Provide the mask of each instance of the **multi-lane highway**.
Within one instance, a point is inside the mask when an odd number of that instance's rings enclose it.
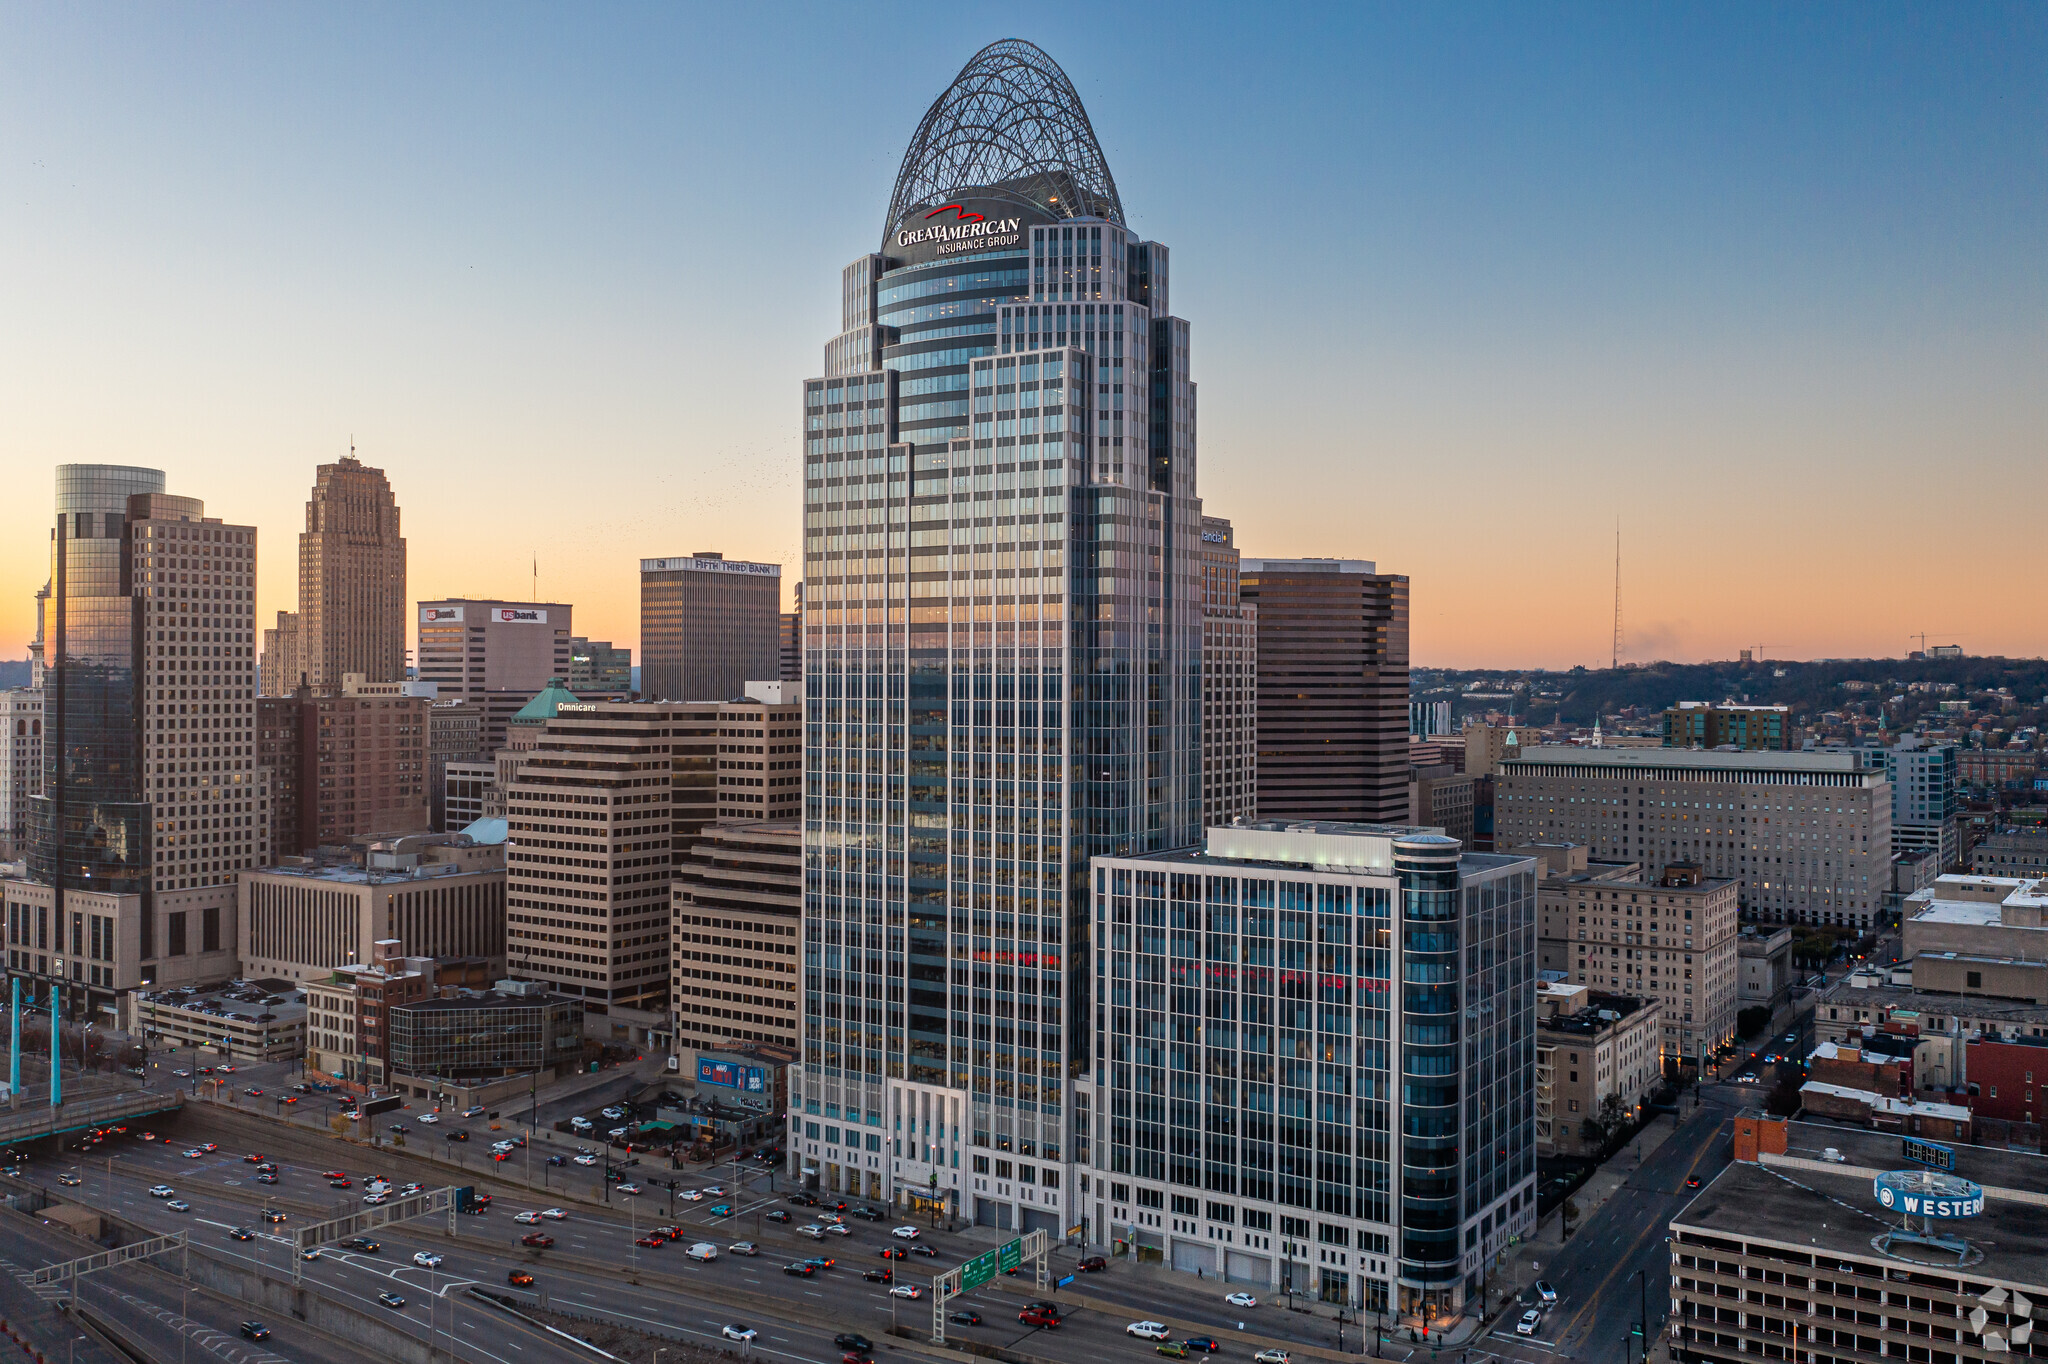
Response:
[[[322,1292],[452,1345],[461,1358],[500,1364],[562,1358],[562,1347],[463,1291],[473,1284],[554,1308],[682,1339],[720,1341],[727,1323],[756,1329],[753,1352],[808,1364],[837,1364],[833,1335],[852,1330],[882,1343],[892,1319],[923,1334],[930,1325],[930,1297],[902,1300],[862,1271],[890,1269],[901,1283],[927,1289],[930,1276],[985,1246],[925,1228],[917,1239],[941,1252],[934,1258],[883,1259],[882,1249],[902,1245],[886,1223],[851,1222],[849,1234],[813,1240],[796,1233],[810,1215],[756,1186],[674,1206],[683,1241],[646,1249],[634,1242],[652,1226],[670,1223],[667,1192],[615,1197],[612,1209],[566,1199],[557,1205],[567,1216],[522,1224],[514,1215],[547,1209],[548,1202],[478,1180],[497,1200],[487,1216],[425,1219],[371,1233],[381,1246],[376,1254],[330,1246],[300,1269]],[[52,1156],[30,1162],[22,1177],[161,1233],[183,1229],[216,1251],[288,1276],[292,1267],[291,1228],[359,1207],[366,1175],[382,1174],[396,1181],[448,1182],[401,1152],[376,1152],[239,1114],[191,1111],[153,1143],[132,1132],[78,1165],[80,1186],[57,1186],[66,1164]],[[1078,1364],[1155,1359],[1150,1342],[1129,1337],[1123,1328],[1141,1317],[1167,1322],[1178,1334],[1227,1333],[1242,1320],[1253,1340],[1228,1340],[1224,1353],[1248,1358],[1259,1343],[1330,1345],[1329,1323],[1265,1306],[1247,1311],[1225,1306],[1221,1288],[1169,1295],[1112,1270],[1076,1284],[1098,1298],[1133,1304],[1127,1313],[1074,1308],[1055,1331],[1022,1326],[1017,1312],[1032,1295],[1028,1282],[991,1285],[951,1304],[982,1316],[982,1325],[950,1327],[956,1335]],[[831,1257],[837,1264],[808,1278],[786,1275],[783,1266],[805,1257]],[[277,1185],[258,1184],[246,1154],[262,1154],[280,1167]],[[701,1238],[721,1248],[713,1262],[693,1262],[683,1248]],[[522,1248],[520,1238],[538,1232],[556,1238],[551,1249]],[[741,1239],[761,1245],[759,1257],[735,1256],[726,1248]],[[182,1153],[209,1139],[220,1149],[189,1159]],[[352,1187],[330,1188],[329,1170],[343,1170]],[[416,1251],[443,1256],[438,1266],[414,1265]],[[514,1272],[534,1275],[532,1287],[507,1283]],[[766,1217],[778,1208],[794,1215],[787,1225]],[[176,1199],[150,1196],[155,1186],[169,1186]],[[728,1218],[710,1212],[721,1201],[735,1210]],[[404,1299],[403,1307],[382,1304],[384,1292]],[[284,1214],[282,1224],[265,1220],[266,1208]],[[250,1240],[235,1239],[235,1227],[256,1232]]]

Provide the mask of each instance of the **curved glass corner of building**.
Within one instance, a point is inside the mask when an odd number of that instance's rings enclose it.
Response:
[[[1460,1277],[1461,984],[1460,975],[1459,841],[1436,835],[1420,835],[1394,841],[1395,867],[1401,883],[1401,984],[1404,1014],[1401,1148],[1400,1277],[1426,1300],[1431,1285],[1454,1285]]]
[[[898,372],[898,439],[922,448],[968,437],[969,364],[975,358],[995,352],[998,306],[1023,299],[1029,288],[1028,251],[994,251],[901,267],[885,272],[879,279],[876,322],[892,331],[893,340],[883,348],[883,366]]]

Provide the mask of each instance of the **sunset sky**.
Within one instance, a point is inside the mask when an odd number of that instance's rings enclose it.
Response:
[[[1084,98],[1135,229],[1173,249],[1173,310],[1192,321],[1204,510],[1234,519],[1247,554],[1360,556],[1412,577],[1415,663],[1436,666],[1606,664],[1619,517],[1629,658],[1899,656],[1918,632],[1976,653],[2048,653],[2038,558],[2048,435],[2048,8],[2040,5],[1023,5],[692,5],[7,5],[0,14],[0,658],[23,658],[45,569],[55,464],[152,464],[216,515],[262,529],[260,616],[296,606],[296,538],[315,466],[349,450],[390,473],[410,540],[412,598],[529,595],[574,603],[580,632],[637,647],[637,559],[707,550],[799,566],[798,391],[838,324],[839,268],[877,245],[897,161],[922,112],[980,45],[1029,38],[1062,63]]]

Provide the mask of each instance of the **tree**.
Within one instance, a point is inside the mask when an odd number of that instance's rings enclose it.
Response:
[[[1797,1113],[1802,1105],[1801,1083],[1796,1074],[1789,1067],[1780,1070],[1778,1079],[1767,1096],[1765,1105],[1767,1113],[1775,1116],[1790,1117]]]
[[[1770,1011],[1762,1006],[1751,1006],[1740,1011],[1737,1016],[1736,1025],[1738,1034],[1746,1039],[1758,1036],[1770,1026]]]

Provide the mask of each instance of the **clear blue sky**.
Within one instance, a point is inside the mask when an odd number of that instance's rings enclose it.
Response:
[[[293,541],[314,464],[357,444],[397,485],[413,550],[412,595],[524,594],[538,553],[542,595],[577,602],[580,630],[635,641],[635,559],[705,549],[795,563],[798,546],[796,394],[837,322],[837,270],[876,243],[896,162],[920,114],[979,45],[1015,35],[1043,45],[1080,88],[1136,228],[1174,248],[1174,309],[1193,322],[1204,497],[1251,553],[1364,555],[1413,578],[1418,663],[1566,664],[1607,658],[1614,518],[1624,523],[1630,652],[1639,658],[1901,653],[1921,628],[1980,652],[2048,652],[2048,620],[2030,564],[2048,451],[2048,6],[1044,5],[982,6],[15,5],[0,12],[0,471],[0,656],[19,656],[43,570],[51,465],[67,461],[158,463],[214,513],[264,529],[263,610],[294,605]]]

